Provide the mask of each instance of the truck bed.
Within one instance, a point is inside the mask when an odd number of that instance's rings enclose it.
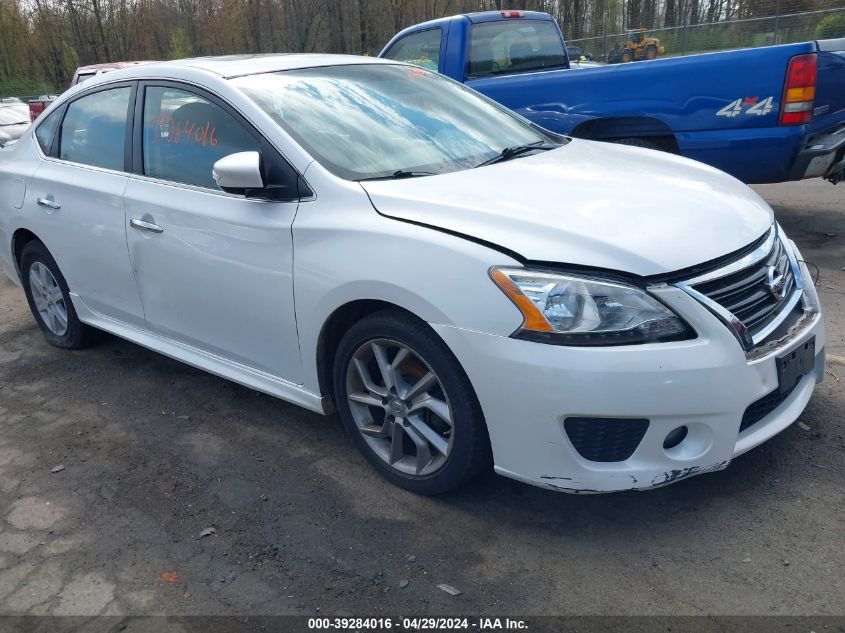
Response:
[[[680,154],[711,164],[749,183],[788,181],[792,165],[806,135],[825,130],[845,117],[845,39],[818,43],[812,42],[712,53],[627,64],[556,70],[467,80],[466,84],[554,132],[579,135],[591,121],[616,117],[630,119],[632,112],[643,121],[628,121],[620,136],[635,136],[653,131],[654,120],[665,124],[667,133],[675,136]],[[814,120],[806,126],[785,127],[777,125],[788,59],[796,55],[814,52],[820,54]]]
[[[464,83],[549,130],[584,138],[640,144],[674,152],[719,168],[748,183],[766,183],[820,176],[836,181],[832,175],[845,160],[845,147],[840,147],[845,125],[845,39],[806,42],[610,65],[568,68],[564,38],[551,15],[528,11],[490,11],[443,18],[407,28],[393,37],[380,55],[395,58],[404,49],[399,44],[426,33],[424,49],[418,55],[430,63],[436,60],[439,72]],[[497,43],[497,62],[486,71],[486,56],[472,64],[474,28],[488,29],[491,21],[506,25],[495,38],[513,32],[511,41],[519,43],[518,66],[512,66],[512,51]],[[536,25],[553,23],[560,42],[551,39],[546,25],[541,45]],[[480,37],[477,50],[483,55],[491,51],[491,40]],[[527,60],[533,70],[520,70]],[[488,74],[468,77],[469,71]]]

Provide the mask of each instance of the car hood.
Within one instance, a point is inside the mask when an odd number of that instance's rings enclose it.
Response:
[[[0,126],[0,145],[2,145],[9,141],[18,140],[29,127],[28,122],[27,124]]]
[[[427,177],[361,182],[377,211],[383,215],[454,232],[507,249],[527,260],[579,265],[621,271],[645,276],[671,272],[706,262],[742,248],[761,236],[773,224],[773,211],[755,192],[734,178],[706,165],[662,152],[576,139],[561,148],[480,168]]]

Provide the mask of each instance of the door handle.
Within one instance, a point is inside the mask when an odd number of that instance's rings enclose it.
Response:
[[[151,232],[156,233],[161,233],[165,230],[162,227],[156,224],[142,220],[132,218],[130,221],[130,226],[137,229]]]
[[[38,205],[46,207],[50,209],[57,210],[61,208],[61,204],[57,202],[51,197],[41,197],[37,198],[37,203]]]

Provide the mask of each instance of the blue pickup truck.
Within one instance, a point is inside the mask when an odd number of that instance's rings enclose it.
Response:
[[[748,183],[770,183],[822,176],[835,183],[845,179],[845,38],[653,60],[615,66],[578,67],[570,64],[561,30],[549,14],[525,11],[495,11],[446,17],[409,27],[393,37],[379,56],[422,65],[463,83],[551,131],[572,136],[624,143],[674,152],[713,165]]]

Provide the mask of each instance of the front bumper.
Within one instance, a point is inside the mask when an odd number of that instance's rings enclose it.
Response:
[[[596,348],[561,347],[491,335],[440,325],[432,325],[460,360],[476,390],[488,427],[497,473],[546,488],[576,493],[645,489],[665,485],[693,475],[726,468],[733,458],[771,438],[797,419],[824,373],[824,323],[818,313],[798,333],[766,355],[750,361],[729,329],[698,302],[678,288],[668,286],[660,290],[661,299],[672,306],[700,334],[695,340],[634,346]],[[618,462],[591,462],[580,455],[564,430],[564,419],[571,417],[636,418],[649,420],[647,431],[630,457]],[[778,388],[776,360],[815,336],[817,358],[812,372],[804,376],[788,398],[758,422],[740,433],[740,422],[747,407]],[[686,439],[670,450],[662,447],[667,434],[681,425],[689,429]],[[807,283],[808,302],[819,303],[815,290]],[[802,264],[804,280],[811,278]]]

